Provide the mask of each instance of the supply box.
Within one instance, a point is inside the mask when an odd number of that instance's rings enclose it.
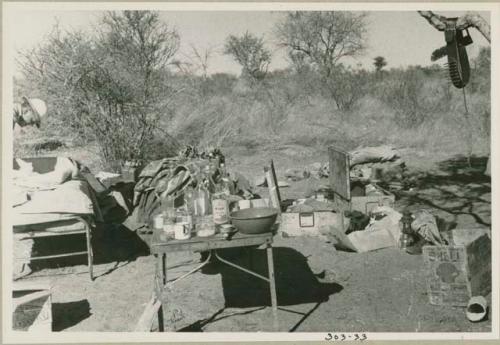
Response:
[[[471,296],[485,296],[491,292],[491,239],[485,229],[458,229],[452,231],[451,237],[452,245],[446,246],[423,246],[423,256],[425,264],[428,294],[430,303],[435,305],[466,306]]]
[[[322,233],[320,231],[322,227],[327,227],[331,226],[343,229],[343,220],[341,214],[335,212],[325,211],[321,211],[317,212],[283,212],[281,215],[280,231],[289,236],[318,236]],[[330,232],[326,228],[324,232]]]

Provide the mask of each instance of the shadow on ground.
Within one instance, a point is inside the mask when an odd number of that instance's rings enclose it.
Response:
[[[289,330],[294,331],[304,321],[324,302],[328,301],[330,296],[341,291],[343,287],[339,284],[333,283],[323,283],[319,281],[317,276],[311,271],[306,258],[297,250],[285,247],[277,247],[273,249],[276,287],[278,305],[280,310],[302,315],[301,320]],[[206,319],[197,321],[181,330],[187,332],[202,332],[205,325],[233,316],[249,314],[265,308],[271,305],[270,291],[268,283],[237,269],[215,260],[201,270],[203,274],[221,274],[222,286],[225,302],[224,307]],[[265,249],[255,249],[247,250],[235,248],[233,249],[219,250],[219,255],[223,258],[245,268],[249,269],[258,274],[267,277],[268,273],[267,255]],[[286,307],[302,304],[314,304],[309,311],[304,313],[295,311]],[[246,309],[246,310],[226,315],[222,315],[227,308]]]
[[[52,331],[62,331],[77,324],[91,316],[90,310],[90,306],[88,300],[85,299],[77,301],[62,303],[52,303],[52,316],[53,320],[52,325]]]
[[[435,209],[438,214],[444,217],[449,221],[454,222],[461,226],[475,225],[481,227],[491,227],[491,178],[483,174],[486,167],[487,157],[471,157],[470,164],[467,158],[463,156],[455,156],[457,157],[437,163],[437,169],[419,174],[416,178],[414,192],[395,192],[401,205],[406,206],[410,209],[427,208]]]
[[[103,275],[109,274],[117,268],[134,261],[137,257],[149,255],[149,249],[147,244],[134,232],[122,225],[105,224],[101,224],[93,231],[92,244],[94,256],[94,264],[116,263],[115,265],[104,273],[97,274],[97,278]],[[65,253],[82,251],[86,251],[86,240],[84,234],[74,234],[76,235],[60,236],[56,237],[35,239],[33,249],[33,256],[51,255],[55,255],[59,253]],[[47,268],[51,268],[66,267],[80,265],[87,265],[87,255],[74,256],[34,261],[30,264],[34,272]]]

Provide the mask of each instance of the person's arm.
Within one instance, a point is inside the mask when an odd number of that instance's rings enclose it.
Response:
[[[22,108],[21,104],[17,103],[14,103],[13,114],[13,127],[14,129],[16,122],[21,127],[24,120],[22,116]]]

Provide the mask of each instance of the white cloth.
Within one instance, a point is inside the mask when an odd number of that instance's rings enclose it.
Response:
[[[14,185],[22,188],[35,190],[38,189],[53,189],[62,183],[78,176],[78,167],[69,158],[63,157],[58,157],[53,171],[42,174],[37,173],[33,171],[33,165],[20,159],[16,159],[16,161],[20,167],[19,169],[15,169],[13,173],[13,183]]]
[[[89,215],[94,214],[93,204],[88,186],[84,181],[76,180],[71,180],[60,185],[53,190],[48,190],[33,191],[29,192],[30,197],[29,201],[19,206],[13,208],[13,225],[31,224],[26,222],[38,218],[43,217],[43,214],[72,214]]]

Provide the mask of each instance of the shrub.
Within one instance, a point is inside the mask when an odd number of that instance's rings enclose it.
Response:
[[[425,73],[419,67],[415,67],[405,70],[394,70],[386,77],[375,85],[375,90],[374,94],[381,98],[391,107],[394,112],[394,120],[396,124],[403,128],[414,128],[420,125],[425,121],[430,119],[434,114],[445,111],[449,106],[448,85],[444,79],[425,77]]]
[[[54,116],[59,118],[70,127],[76,129],[88,141],[96,141],[99,147],[101,159],[108,162],[121,162],[132,159],[145,159],[148,150],[148,144],[154,140],[160,117],[168,110],[170,96],[173,92],[166,69],[167,63],[177,50],[179,43],[178,34],[161,23],[157,12],[143,11],[126,11],[122,12],[108,12],[101,19],[101,25],[92,36],[76,31],[63,33],[57,29],[49,36],[46,44],[24,55],[22,66],[25,78],[33,85],[47,94]]]
[[[335,67],[333,74],[327,81],[327,91],[332,97],[336,104],[338,109],[347,111],[352,109],[357,102],[364,96],[368,86],[368,81],[369,73],[362,69],[355,69],[341,65]]]

